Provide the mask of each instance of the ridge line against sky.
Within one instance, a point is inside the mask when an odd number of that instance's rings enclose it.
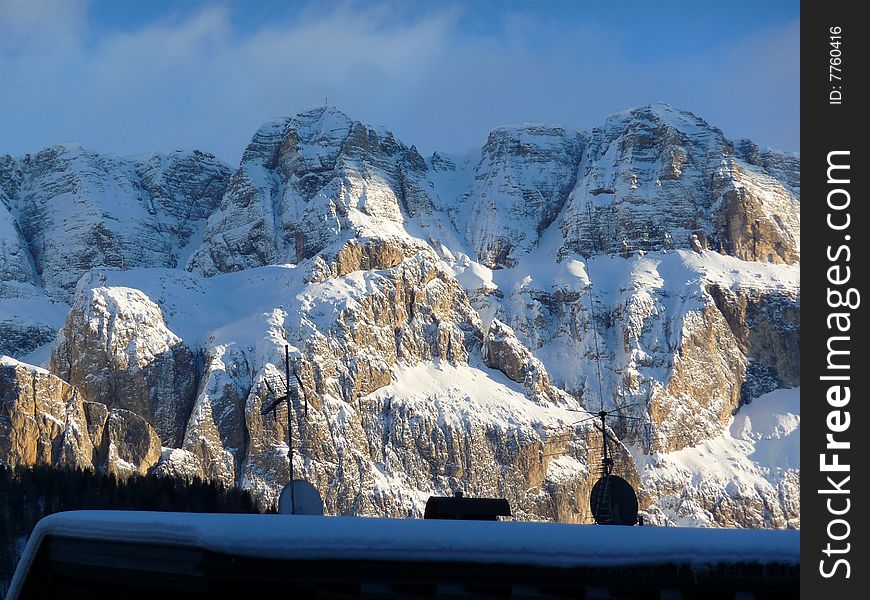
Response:
[[[681,0],[654,2],[440,2],[436,3],[376,2],[183,1],[121,2],[101,0],[0,0],[0,155],[32,153],[54,143],[82,143],[88,150],[129,155],[191,147],[210,152],[235,165],[254,131],[269,118],[297,113],[328,101],[356,120],[384,126],[425,154],[479,148],[493,127],[534,121],[587,130],[602,124],[609,114],[659,100],[699,115],[731,138],[749,137],[761,145],[799,152],[799,2],[787,0],[756,3],[745,0],[700,3]]]

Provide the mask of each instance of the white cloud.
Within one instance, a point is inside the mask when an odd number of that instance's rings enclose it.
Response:
[[[472,34],[459,27],[461,14],[449,7],[396,17],[390,15],[390,5],[342,5],[242,32],[225,5],[208,6],[187,17],[166,19],[125,31],[95,31],[83,2],[0,1],[0,152],[33,152],[50,143],[77,141],[99,152],[138,153],[181,147],[200,147],[235,163],[252,133],[266,118],[294,113],[321,103],[325,96],[355,119],[388,125],[404,140],[427,150],[478,147],[491,127],[515,122],[546,121],[581,127],[597,125],[610,112],[661,99],[694,111],[737,136],[762,132],[774,142],[793,150],[798,136],[777,118],[784,108],[757,101],[759,95],[797,107],[795,61],[781,54],[794,43],[794,30],[777,31],[777,36],[747,38],[734,47],[718,48],[681,62],[658,61],[640,66],[620,54],[619,32],[537,21],[523,16],[507,15],[494,34]]]
[[[85,24],[86,5],[84,0],[0,0],[0,51],[3,56],[28,53],[34,53],[39,56],[47,54],[59,54],[75,46],[83,33]]]

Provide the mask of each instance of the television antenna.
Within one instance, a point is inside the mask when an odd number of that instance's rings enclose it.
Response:
[[[600,349],[597,331],[595,309],[592,293],[592,280],[587,261],[586,269],[589,280],[588,290],[591,321],[593,334],[599,396],[599,412],[591,415],[575,424],[576,425],[592,420],[594,427],[599,430],[602,436],[602,455],[601,476],[592,488],[589,499],[591,512],[597,524],[608,525],[635,525],[638,521],[638,501],[636,492],[626,480],[613,474],[613,455],[609,446],[610,441],[617,445],[617,440],[608,433],[606,418],[636,404],[620,406],[607,412],[604,408],[604,399],[602,382]],[[641,419],[620,414],[619,418]],[[596,421],[600,419],[600,426]]]
[[[596,523],[606,525],[633,525],[637,523],[638,513],[638,501],[636,493],[630,484],[623,478],[613,474],[613,454],[610,449],[609,443],[618,443],[607,430],[607,418],[622,409],[617,409],[610,411],[601,411],[589,419],[603,437],[601,475],[593,487],[590,496],[590,508]],[[619,414],[620,418],[635,418]],[[593,421],[600,420],[600,425]]]
[[[308,411],[308,403],[301,380],[294,367],[291,379],[291,373],[289,351],[289,345],[285,343],[285,378],[283,382],[279,380],[280,385],[276,384],[274,388],[268,378],[263,378],[266,386],[273,398],[261,411],[261,415],[266,415],[271,412],[274,418],[277,419],[277,406],[283,402],[287,402],[288,454],[290,473],[290,483],[282,493],[282,498],[289,487],[289,504],[290,514],[297,514],[296,493],[300,487],[294,478],[293,457],[293,445],[292,406],[298,401],[301,391],[304,401],[304,415],[307,419]],[[301,480],[297,480],[302,483],[308,483]]]

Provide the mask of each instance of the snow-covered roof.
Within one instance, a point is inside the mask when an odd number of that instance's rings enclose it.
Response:
[[[193,547],[218,553],[253,558],[311,560],[428,561],[556,567],[601,567],[678,564],[700,567],[725,563],[748,563],[798,565],[800,531],[640,527],[616,527],[520,522],[491,522],[272,515],[206,514],[117,511],[75,511],[51,515],[39,522],[27,545],[12,584],[10,599],[14,596],[46,536],[133,543]]]

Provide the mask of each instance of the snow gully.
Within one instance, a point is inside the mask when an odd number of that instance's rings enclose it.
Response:
[[[819,573],[825,578],[837,577],[851,578],[851,566],[849,561],[851,525],[847,517],[851,507],[850,489],[851,469],[847,456],[851,449],[851,443],[847,438],[851,422],[848,406],[851,398],[851,341],[852,312],[860,306],[860,292],[854,287],[849,286],[852,274],[849,264],[851,260],[851,217],[849,209],[851,198],[847,187],[850,183],[850,151],[833,151],[828,154],[827,182],[830,187],[827,196],[827,225],[831,231],[842,235],[842,244],[828,245],[826,254],[828,262],[826,298],[827,308],[826,323],[828,331],[826,365],[820,380],[827,385],[826,398],[828,410],[825,421],[827,427],[825,451],[819,455],[819,471],[827,476],[827,486],[817,492],[825,498],[825,506],[830,518],[826,526],[827,544],[821,551],[827,558],[819,561]]]

